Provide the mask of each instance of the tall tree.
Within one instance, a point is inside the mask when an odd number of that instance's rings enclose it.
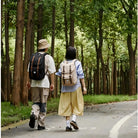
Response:
[[[107,94],[107,83],[105,71],[105,66],[102,53],[103,41],[103,24],[102,26],[103,22],[103,8],[102,8],[100,9],[99,10],[99,46],[100,56],[102,68],[102,73],[103,87],[103,93],[106,94]]]
[[[5,63],[6,65],[5,60],[4,51],[2,37],[3,32],[2,29],[3,25],[2,27],[3,21],[3,0],[1,0],[1,61],[2,65],[1,70],[1,81],[4,85],[1,86],[1,100],[4,101],[5,101],[5,92],[4,91],[5,87],[4,89],[5,85],[4,81],[5,79],[5,74],[4,76],[5,68]]]
[[[55,12],[56,14],[55,9],[55,4],[53,4],[52,9],[52,37],[51,50],[51,56],[54,57],[54,51],[55,37]]]
[[[38,0],[38,6],[39,4],[38,9],[38,15],[37,13],[38,17],[37,28],[37,44],[38,46],[38,42],[41,38],[42,40],[43,34],[43,0]]]
[[[65,0],[64,5],[64,17],[65,31],[65,37],[66,45],[66,49],[67,49],[69,44],[68,43],[68,29],[67,16],[67,1]]]
[[[31,37],[33,29],[33,22],[34,6],[34,0],[30,0],[29,6],[28,17],[26,31],[25,47],[25,53],[24,62],[23,77],[23,87],[22,94],[21,98],[22,96],[22,101],[23,105],[28,105],[28,90],[26,86],[27,82],[27,70],[29,61],[30,53],[31,41],[32,37]]]
[[[75,0],[70,0],[70,40],[69,45],[73,47],[74,47],[74,18],[75,20],[74,15],[74,6]]]
[[[9,1],[5,0],[5,9],[6,7],[5,14],[5,46],[6,50],[5,48],[6,54],[6,68],[5,75],[6,73],[5,77],[6,75],[5,79],[7,86],[4,88],[7,88],[3,91],[5,91],[6,100],[10,101],[10,71],[9,67],[10,63],[9,50],[9,15],[8,2]]]
[[[15,53],[14,70],[13,82],[12,97],[12,101],[11,101],[13,105],[20,105],[20,99],[21,83],[21,69],[22,65],[21,64],[23,63],[22,58],[23,44],[23,40],[24,24],[24,9],[25,1],[23,0],[18,0],[17,3],[17,13],[16,30],[16,36]]]
[[[136,25],[134,21],[135,19],[136,21],[136,1],[134,0],[128,1],[124,0],[120,0],[122,4],[122,6],[125,12],[125,17],[126,17],[128,22],[127,25],[127,45],[129,56],[129,67],[130,65],[129,72],[129,91],[130,93],[128,94],[132,95],[136,94],[136,84],[135,69],[135,58],[137,46],[137,40],[136,38],[136,43],[134,48],[133,50],[132,38],[132,34],[136,33]]]
[[[112,46],[113,52],[113,59],[114,57],[113,66],[113,91],[116,96],[118,94],[117,83],[117,71],[116,58],[116,54],[115,43],[113,39],[113,46],[112,44],[113,48]]]
[[[96,61],[97,65],[96,63],[96,69],[94,75],[94,81],[95,79],[94,83],[95,81],[94,86],[94,93],[96,94],[100,94],[100,47],[98,47],[97,40],[97,36],[96,38],[97,34],[97,29],[95,26],[95,30],[94,34],[95,34],[93,38],[94,40],[95,47],[96,51]]]

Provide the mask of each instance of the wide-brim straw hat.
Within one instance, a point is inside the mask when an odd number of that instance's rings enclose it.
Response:
[[[39,43],[38,49],[45,49],[50,47],[50,45],[47,41],[46,39],[43,39],[39,40],[39,41],[38,45]]]

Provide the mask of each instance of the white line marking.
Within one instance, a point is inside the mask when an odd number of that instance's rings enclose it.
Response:
[[[123,123],[125,123],[125,121],[126,121],[130,118],[136,113],[138,112],[138,111],[134,111],[134,112],[128,115],[127,115],[118,121],[113,127],[110,132],[109,137],[110,138],[118,138],[118,132]]]
[[[138,126],[133,126],[133,130],[138,131]]]
[[[138,126],[133,126],[134,128],[138,128]]]

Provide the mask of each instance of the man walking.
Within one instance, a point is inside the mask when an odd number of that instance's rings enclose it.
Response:
[[[49,93],[49,91],[53,91],[54,89],[54,74],[56,70],[55,69],[55,65],[54,61],[52,57],[46,53],[48,50],[48,49],[50,46],[46,39],[42,39],[40,40],[39,41],[38,52],[31,56],[30,63],[29,61],[29,66],[28,70],[29,72],[28,74],[30,78],[30,80],[27,84],[28,88],[31,87],[32,91],[32,99],[33,103],[31,113],[29,125],[32,128],[36,127],[35,126],[35,120],[37,120],[38,124],[38,130],[42,130],[45,129],[45,122],[46,114],[47,100]],[[43,60],[44,58],[44,69],[42,67],[42,65],[40,66],[43,62],[42,58]],[[36,64],[37,65],[36,70],[34,70],[34,64]],[[42,70],[45,70],[44,71],[44,74],[42,78]],[[50,81],[49,79],[50,77]],[[41,57],[38,57],[39,56]]]

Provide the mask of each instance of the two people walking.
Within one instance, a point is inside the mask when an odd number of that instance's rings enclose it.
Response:
[[[53,58],[49,55],[45,54],[50,46],[47,41],[48,40],[43,39],[39,40],[39,45],[37,54],[37,58],[39,54],[39,58],[34,59],[36,55],[32,55],[28,67],[28,78],[32,78],[28,81],[27,86],[32,88],[32,99],[33,103],[31,113],[29,125],[32,128],[36,127],[35,126],[35,120],[39,121],[38,122],[38,130],[42,130],[45,129],[45,120],[46,114],[47,100],[49,93],[49,91],[53,91],[54,89],[54,74],[62,78],[62,85],[60,99],[59,104],[58,115],[63,116],[66,118],[66,126],[65,130],[68,131],[72,131],[72,127],[77,130],[79,128],[76,121],[78,115],[83,115],[84,102],[83,99],[83,94],[86,94],[87,92],[84,79],[84,75],[81,63],[80,61],[76,59],[76,50],[75,48],[70,46],[66,51],[66,54],[65,59],[60,65],[58,72],[56,72],[55,65]],[[36,74],[38,77],[38,72],[43,72],[41,71],[40,70],[41,66],[40,68],[41,61],[43,65],[44,63],[45,70],[45,74],[42,79],[37,79]],[[74,64],[76,75],[76,81],[74,85],[73,83],[73,79],[71,78],[71,74],[73,65]],[[37,71],[33,70],[33,65],[35,61],[37,65],[36,70]],[[64,75],[65,73],[66,67],[68,71],[69,69],[69,75]],[[68,67],[63,66],[64,63],[68,63],[67,64]],[[65,84],[69,82],[70,82],[72,83],[71,85]],[[66,79],[66,76],[69,76],[69,80]],[[72,63],[72,68],[71,66]]]

